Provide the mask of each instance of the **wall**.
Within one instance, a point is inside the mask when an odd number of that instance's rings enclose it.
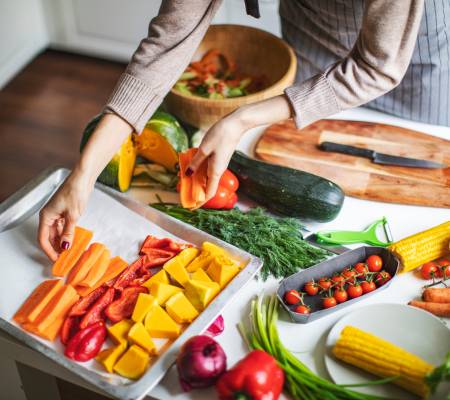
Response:
[[[8,0],[4,1],[0,1],[0,89],[37,54],[48,45],[48,40],[47,31],[45,25],[45,19],[41,0]]]

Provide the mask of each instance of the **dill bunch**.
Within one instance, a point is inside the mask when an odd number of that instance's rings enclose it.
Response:
[[[178,205],[163,203],[155,203],[152,207],[191,225],[252,254],[262,259],[264,263],[261,271],[261,275],[264,281],[270,275],[276,278],[283,278],[291,275],[301,269],[306,268],[319,262],[329,255],[326,251],[312,246],[303,239],[300,231],[301,225],[297,219],[274,217],[268,214],[261,208],[254,208],[245,212],[235,208],[227,211],[204,209],[200,209],[193,211],[185,209]]]

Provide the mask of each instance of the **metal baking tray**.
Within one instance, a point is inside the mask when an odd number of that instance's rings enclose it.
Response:
[[[135,213],[151,221],[171,234],[181,239],[199,246],[204,241],[209,241],[224,247],[235,257],[248,263],[242,270],[210,304],[157,359],[142,377],[136,381],[121,382],[113,378],[113,374],[100,374],[80,364],[67,359],[62,353],[55,350],[9,321],[0,317],[0,328],[27,345],[48,357],[63,367],[68,369],[83,379],[117,399],[130,400],[142,399],[163,377],[175,360],[181,346],[189,337],[202,333],[246,283],[252,279],[262,265],[262,261],[258,258],[212,236],[164,214],[148,206],[142,204],[116,191],[101,184],[96,184],[95,189],[107,194]],[[53,168],[45,171],[9,198],[0,204],[0,235],[4,232],[19,225],[38,212],[68,175],[69,171],[63,168]],[[15,268],[12,264],[8,268]]]
[[[356,249],[348,251],[342,254],[322,262],[305,270],[296,273],[282,280],[277,291],[277,297],[290,316],[293,322],[305,324],[314,321],[351,305],[357,302],[362,301],[379,292],[387,288],[395,277],[398,271],[400,263],[398,259],[386,248],[373,246],[363,246]],[[365,294],[357,298],[350,299],[331,308],[327,309],[321,309],[321,295],[311,296],[305,295],[304,300],[307,305],[311,307],[312,312],[307,315],[301,314],[294,312],[295,305],[288,305],[284,302],[283,297],[286,291],[294,289],[301,291],[306,282],[313,280],[317,281],[324,276],[331,276],[335,273],[342,271],[347,266],[354,265],[359,262],[364,262],[369,256],[374,254],[379,255],[383,261],[383,269],[391,274],[392,279],[382,286],[371,292]]]

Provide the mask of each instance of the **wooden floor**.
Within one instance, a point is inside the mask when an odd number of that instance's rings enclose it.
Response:
[[[39,55],[4,88],[0,92],[0,202],[18,189],[44,169],[53,165],[72,167],[78,158],[79,143],[83,129],[89,120],[101,110],[124,68],[123,64],[49,50]]]

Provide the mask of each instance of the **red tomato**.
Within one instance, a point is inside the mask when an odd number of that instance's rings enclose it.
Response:
[[[348,267],[343,270],[342,275],[345,279],[348,282],[352,280],[357,276],[357,273],[353,268],[349,267]]]
[[[431,279],[436,276],[437,276],[438,270],[438,265],[434,262],[429,262],[424,264],[423,264],[421,268],[421,274],[423,279]]]
[[[342,288],[338,288],[334,290],[333,296],[337,302],[338,303],[342,303],[348,300],[348,295],[346,291]]]
[[[363,294],[371,292],[375,290],[376,288],[375,282],[371,281],[363,281],[360,283],[362,290]]]
[[[300,305],[296,307],[294,311],[297,313],[304,314],[310,314],[310,308],[308,306],[304,305]]]
[[[331,287],[332,283],[330,279],[327,277],[323,277],[319,279],[318,284],[321,289],[325,291],[326,290],[327,290]]]
[[[237,177],[229,170],[227,168],[221,177],[218,185],[225,188],[231,192],[236,192],[239,186],[239,182]]]
[[[382,269],[383,263],[382,258],[377,255],[372,255],[367,258],[366,263],[370,272],[378,272]]]
[[[355,270],[358,277],[364,277],[368,271],[368,268],[366,264],[364,263],[358,263],[354,266],[354,270]]]
[[[437,260],[437,264],[442,267],[450,266],[450,261],[447,259],[442,259],[438,261]]]
[[[236,204],[238,200],[238,197],[236,193],[234,192],[232,192],[229,197],[227,202],[223,208],[226,209],[233,209]]]
[[[219,186],[215,195],[215,196],[205,203],[202,207],[203,208],[216,209],[224,209],[227,204],[229,200],[231,194],[229,190],[223,187]]]
[[[441,276],[445,279],[450,278],[450,265],[443,267],[441,267]]]
[[[303,289],[308,295],[313,296],[317,294],[319,290],[319,288],[317,284],[313,281],[309,281],[304,285],[304,289]]]
[[[345,282],[345,278],[342,275],[338,274],[333,276],[332,275],[331,281],[332,279],[333,284],[338,287],[342,287]]]
[[[392,278],[390,274],[386,271],[381,271],[381,272],[377,274],[375,278],[375,282],[378,287],[382,286],[386,283]]]
[[[348,296],[351,298],[355,298],[359,297],[363,294],[363,290],[362,287],[358,284],[350,284],[347,289]]]
[[[337,302],[335,298],[333,297],[326,297],[324,298],[322,303],[324,308],[331,308],[337,305]]]
[[[301,300],[301,296],[299,292],[295,290],[290,290],[286,292],[284,296],[284,299],[287,304],[292,305],[297,303]]]

